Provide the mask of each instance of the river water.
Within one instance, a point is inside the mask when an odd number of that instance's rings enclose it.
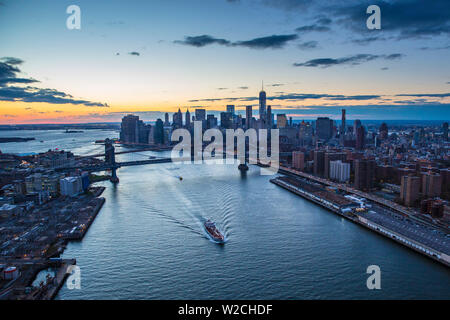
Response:
[[[106,202],[82,242],[71,242],[64,253],[64,258],[76,258],[81,271],[81,289],[70,290],[64,285],[56,299],[393,299],[450,299],[450,272],[446,267],[348,221],[269,182],[271,177],[261,176],[258,167],[252,166],[245,177],[232,165],[208,165],[158,164],[154,165],[121,168],[117,171],[121,182],[115,186],[104,181]],[[41,136],[36,141],[0,145],[2,152],[39,152],[51,148],[70,149],[79,154],[97,153],[102,150],[91,141],[118,136],[117,132],[91,130],[78,134],[66,134],[48,131],[18,132],[0,132],[0,136]],[[226,235],[228,241],[223,247],[212,242],[204,234],[201,222],[210,217]],[[381,290],[368,290],[366,269],[370,265],[378,265],[381,269]],[[146,152],[118,156],[118,160],[142,160],[159,153]]]

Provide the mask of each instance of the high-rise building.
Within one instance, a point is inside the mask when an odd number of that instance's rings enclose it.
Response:
[[[246,106],[246,120],[245,118],[246,124],[246,129],[248,129],[252,128],[252,106]]]
[[[208,114],[207,117],[207,129],[209,129],[217,127],[217,118],[212,114]]]
[[[342,109],[341,123],[340,136],[344,137],[345,136],[346,126],[346,110],[344,109]]]
[[[157,119],[156,123],[155,124],[155,128],[153,132],[154,135],[153,138],[155,144],[161,144],[161,145],[165,143],[164,136],[164,127],[163,123],[161,119]]]
[[[401,181],[400,198],[404,205],[409,206],[409,207],[414,205],[417,200],[419,199],[420,183],[420,177],[414,176],[402,176]]]
[[[126,115],[128,116],[123,117],[121,125],[120,140],[121,142],[129,144],[146,144],[148,141],[148,137],[150,130],[151,125],[146,125],[141,119],[140,121],[138,116],[130,115]]]
[[[267,114],[266,118],[267,118],[266,120],[267,128],[271,129],[273,125],[273,120],[272,109],[270,105],[267,108]]]
[[[130,114],[122,118],[120,137],[120,141],[124,143],[138,143],[139,141],[139,136],[138,127],[139,117]]]
[[[260,120],[264,123],[266,122],[266,91],[265,93],[263,86],[262,89],[260,93],[259,94],[259,116]]]
[[[379,131],[379,137],[381,140],[385,140],[388,136],[388,128],[386,123],[382,123],[380,126]]]
[[[195,109],[195,120],[198,121],[202,121],[206,120],[206,110],[204,109]]]
[[[318,176],[323,176],[324,172],[325,155],[325,151],[319,150],[315,150],[314,153],[314,174]]]
[[[292,167],[298,170],[303,171],[305,167],[305,152],[295,151],[292,154]]]
[[[375,160],[357,159],[355,162],[355,180],[354,184],[356,189],[363,190],[371,190],[374,186],[375,180],[375,176],[376,164]]]
[[[318,138],[326,141],[330,139],[332,139],[331,138],[333,134],[333,120],[327,117],[318,117],[316,121],[316,134]]]
[[[181,128],[182,126],[183,121],[182,120],[182,114],[180,108],[175,114],[174,112],[173,119],[173,126],[177,128]]]
[[[356,149],[360,150],[364,149],[365,141],[365,129],[363,126],[359,126],[356,130]]]
[[[286,114],[277,114],[277,128],[283,128],[287,127],[287,119]]]
[[[169,115],[166,111],[165,115],[165,119],[164,126],[170,126]]]
[[[442,128],[443,126],[443,139],[446,141],[450,140],[449,139],[449,124],[448,122],[444,122]]]
[[[231,113],[233,116],[235,113],[235,105],[227,105],[226,108],[227,112]]]
[[[330,165],[330,173],[329,178],[340,182],[346,182],[350,180],[350,163],[346,163],[341,161],[342,160],[337,160],[335,161],[331,161],[329,167]]]
[[[188,128],[189,130],[191,123],[191,118],[190,113],[188,108],[185,115],[185,123],[186,121],[185,125],[187,129]]]
[[[442,189],[442,178],[440,174],[432,173],[433,172],[422,173],[422,192],[425,196],[430,197],[438,197],[441,195]]]
[[[360,125],[362,125],[360,120],[359,119],[355,119],[357,120],[354,120],[353,130],[353,134],[356,135],[357,129],[358,128],[362,126]]]
[[[324,158],[324,177],[326,178],[330,178],[330,165],[331,161],[335,161],[339,160],[344,161],[347,159],[347,154],[345,153],[339,152],[341,153],[333,152],[326,152]]]
[[[220,126],[223,128],[227,129],[231,129],[232,127],[232,114],[229,112],[221,112],[220,117]]]

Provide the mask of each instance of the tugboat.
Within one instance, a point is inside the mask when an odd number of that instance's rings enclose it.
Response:
[[[209,236],[213,239],[212,240],[220,244],[224,244],[225,243],[225,239],[223,235],[217,228],[215,224],[215,223],[208,219],[205,223],[204,221],[204,227]]]

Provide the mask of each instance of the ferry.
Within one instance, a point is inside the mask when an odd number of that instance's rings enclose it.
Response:
[[[204,227],[209,236],[213,239],[212,240],[220,244],[224,244],[225,243],[225,239],[223,235],[217,228],[215,224],[215,223],[208,219],[205,223],[204,221]]]

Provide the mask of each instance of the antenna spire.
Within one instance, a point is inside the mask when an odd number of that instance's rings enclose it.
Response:
[[[264,80],[262,80],[262,91],[264,91]]]

